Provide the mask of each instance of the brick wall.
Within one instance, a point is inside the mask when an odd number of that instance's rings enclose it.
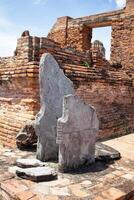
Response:
[[[26,65],[17,65],[17,60],[16,59],[8,58],[9,59],[4,59],[0,61],[0,143],[2,143],[10,147],[14,147],[16,145],[15,141],[15,137],[22,127],[24,127],[27,122],[29,122],[34,119],[35,116],[39,109],[39,103],[38,70],[38,66],[33,63],[29,63]]]
[[[65,61],[61,63],[61,67],[65,73],[74,83],[76,94],[90,104],[95,106],[100,120],[100,129],[99,138],[106,138],[124,134],[132,132],[134,129],[132,121],[133,119],[133,111],[134,107],[133,100],[133,93],[132,78],[127,71],[118,70],[110,69],[95,68],[90,66],[86,67],[81,65],[76,62],[75,53],[74,56],[74,63],[68,63],[68,56]],[[0,142],[12,147],[15,146],[15,138],[20,129],[25,125],[27,121],[32,121],[39,110],[39,97],[38,76],[39,64],[37,61],[33,61],[26,63],[22,65],[18,64],[17,58],[13,57],[15,58],[10,58],[1,60],[0,69],[0,85],[1,83],[0,92]],[[60,64],[60,53],[58,59]],[[81,59],[81,56],[78,58]]]
[[[134,120],[133,109],[134,111],[134,102],[133,83],[132,78],[127,74],[127,70],[123,72],[120,68],[119,70],[94,68],[87,69],[87,68],[80,66],[73,66],[65,65],[64,67],[66,75],[73,81],[76,89],[76,94],[86,101],[88,103],[95,106],[100,122],[100,130],[98,138],[105,139],[110,137],[114,137],[130,133],[134,131],[134,124],[132,123]],[[72,76],[74,70],[76,76]]]
[[[54,24],[54,25],[51,30],[52,31],[48,34],[48,38],[53,40],[53,36],[55,39],[54,41],[62,45],[61,46],[61,47],[65,47],[67,43],[67,38],[68,34],[67,36],[68,32],[67,34],[68,23],[72,18],[67,16],[66,17],[62,17],[58,18],[56,24]],[[58,26],[58,30],[57,28]],[[60,38],[59,36],[60,34]]]
[[[70,47],[76,50],[81,52],[84,51],[90,51],[91,45],[92,33],[92,29],[83,24],[75,23],[77,24],[71,24],[70,26],[70,22],[74,19],[67,17],[60,17],[62,18],[58,18],[57,21],[53,27],[48,35],[48,38],[53,40],[61,45],[61,47]]]
[[[134,28],[134,16],[128,16],[124,19],[122,19],[117,22],[113,23],[112,32],[112,38],[111,55],[111,62],[114,63],[118,63],[120,64],[125,68],[133,69],[134,65]]]
[[[83,82],[79,87],[77,90],[77,94],[83,98],[87,102],[95,107],[97,111],[100,122],[100,127],[99,138],[103,139],[120,136],[120,135],[124,135],[128,133],[132,133],[134,130],[134,126],[132,123],[134,120],[133,112],[134,108],[132,100],[132,90],[131,83],[124,84],[116,83],[107,83],[106,81],[102,81],[102,82],[96,80],[95,82],[91,80],[88,84]]]
[[[133,70],[134,68],[134,44],[133,46],[134,40],[134,1],[132,0],[127,0],[126,3],[126,7],[123,11],[123,15],[118,20],[114,21],[113,20],[112,29],[112,37],[111,56],[111,62],[114,63],[121,64],[123,68]]]
[[[33,37],[29,35],[28,36],[23,33],[21,38],[18,39],[17,47],[15,53],[15,57],[4,58],[0,58],[0,142],[10,147],[14,147],[16,145],[15,141],[16,136],[20,130],[22,128],[29,122],[34,119],[40,108],[39,101],[39,87],[38,83],[39,67],[39,61],[40,57],[43,53],[48,52],[52,53],[57,60],[60,65],[67,63],[73,64],[78,65],[76,64],[84,63],[84,61],[90,62],[88,56],[75,52],[65,49],[65,50],[60,47],[60,45],[46,38]]]
[[[29,35],[30,36],[22,36],[22,37],[18,39],[16,51],[17,62],[20,63],[26,63],[32,61],[39,61],[42,54],[48,52],[52,53],[54,56],[58,61],[61,64],[65,62],[74,64],[72,63],[78,64],[84,61],[91,62],[91,58],[90,58],[89,54],[81,53],[83,52],[78,52],[74,49],[66,48],[61,48],[60,44],[57,43],[50,39],[44,37],[38,38],[40,37],[33,37]]]

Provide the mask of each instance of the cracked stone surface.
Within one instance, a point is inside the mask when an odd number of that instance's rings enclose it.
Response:
[[[95,108],[88,104],[87,104],[77,96],[75,95],[66,95],[68,96],[64,96],[63,106],[62,117],[58,119],[57,124],[57,142],[59,145],[59,170],[63,172],[67,171],[71,169],[76,169],[84,164],[90,164],[94,162],[95,160],[95,149],[96,137],[97,133],[99,130],[99,121],[96,113]]]
[[[64,95],[73,94],[74,94],[73,82],[65,76],[62,69],[60,69],[59,65],[51,54],[43,54],[40,61],[39,76],[40,95],[41,107],[39,112],[35,120],[35,130],[38,137],[37,152],[37,159],[42,160],[40,161],[56,160],[58,157],[58,145],[56,144],[57,126],[57,120],[62,114],[62,109],[63,99]]]

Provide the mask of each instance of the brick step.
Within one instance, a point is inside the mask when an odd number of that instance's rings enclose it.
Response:
[[[67,66],[62,69],[67,70],[69,70],[74,71],[80,73],[78,72],[85,73],[91,73],[100,74],[95,72],[96,71],[85,69],[74,67],[69,67]]]
[[[80,71],[85,72],[83,71],[87,72],[90,71],[88,72],[102,73],[102,69],[98,69],[92,68],[90,69],[84,66],[80,65],[66,64],[64,64],[63,67],[65,69],[72,69],[73,70]],[[127,79],[128,81],[128,77],[130,79],[126,73],[120,75],[120,72],[109,71],[109,76],[110,74],[111,78],[118,79],[122,79],[120,80],[124,79]]]
[[[14,141],[15,141],[16,136],[18,133],[19,132],[15,132],[11,134],[10,132],[5,132],[7,131],[0,130],[0,137],[2,141],[9,141],[9,144],[11,140]]]
[[[101,74],[100,71],[97,71],[92,68],[91,69],[89,68],[77,65],[64,65],[63,64],[62,69],[67,70],[72,70],[76,72],[80,72],[85,73],[83,72],[87,73],[90,73]]]
[[[41,53],[41,55],[44,51],[47,52],[52,53],[50,52],[57,54],[61,56],[66,56],[66,58],[70,57],[77,58],[83,58],[81,59],[85,58],[89,59],[88,56],[87,56],[83,53],[78,52],[74,51],[76,52],[71,52],[71,51],[64,49],[59,48],[61,47],[53,46],[53,47],[50,45],[46,45],[45,43],[44,48],[42,48]]]
[[[0,119],[0,122],[1,126],[7,126],[11,127],[15,130],[19,129],[20,127],[24,125],[25,121],[24,122],[13,119],[15,120],[11,121],[13,120],[9,120],[11,119],[6,117],[4,118],[2,119],[4,120]],[[1,119],[1,115],[0,117]]]
[[[15,141],[16,136],[19,132],[21,129],[25,124],[27,120],[20,119],[22,120],[19,121],[17,117],[11,116],[10,117],[8,113],[7,112],[8,116],[8,118],[6,115],[1,117],[0,115],[0,141],[5,145],[11,147],[12,147],[16,146]]]
[[[22,118],[18,119],[17,117],[11,116],[13,117],[9,116],[3,116],[5,117],[1,116],[0,117],[1,119],[0,120],[1,124],[3,121],[3,124],[6,122],[16,128],[19,128],[18,123],[22,125],[26,122],[29,120],[27,120]]]
[[[5,69],[2,68],[0,68],[0,72],[2,72],[2,71],[7,71],[10,68],[10,69],[18,70],[19,69],[19,70],[22,69],[23,70],[24,69],[25,70],[25,69],[38,69],[39,68],[39,65],[38,65],[39,63],[35,64],[28,63],[23,65],[16,66],[16,65],[15,66],[10,66],[8,65],[8,66],[5,66]],[[5,70],[6,69],[6,70]]]
[[[91,71],[89,70],[93,71],[96,71],[97,69],[93,68],[89,68],[85,66],[81,65],[71,64],[63,64],[62,66],[66,68],[66,67],[69,68],[80,69],[87,70]],[[99,71],[100,70],[98,70],[98,71]]]
[[[38,73],[34,73],[30,72],[32,73],[22,73],[18,74],[16,73],[12,74],[8,74],[4,75],[6,74],[1,75],[1,78],[4,79],[12,77],[19,78],[29,77],[34,78],[38,78]]]
[[[17,128],[11,125],[8,124],[10,123],[6,124],[0,122],[0,128],[3,128],[8,130],[12,129],[12,131],[19,131],[22,125],[19,125],[21,126]]]
[[[24,73],[38,73],[39,69],[39,67],[34,65],[35,66],[30,66],[26,67],[28,66],[22,66],[24,67],[20,66],[13,68],[14,67],[11,68],[7,67],[9,68],[0,69],[0,74],[3,75],[15,74]]]
[[[15,137],[13,137],[10,139],[9,139],[6,137],[4,137],[0,135],[0,140],[4,145],[5,146],[11,148],[17,147],[16,146]]]
[[[32,114],[28,114],[23,112],[25,111],[19,112],[16,111],[18,110],[13,110],[9,108],[6,112],[5,110],[2,111],[6,113],[4,114],[5,116],[7,112],[7,116],[8,118],[15,117],[18,119],[18,118],[26,120],[31,120],[35,118],[36,117]]]
[[[71,75],[73,74],[66,74],[68,78],[70,78],[72,82],[73,80],[74,84],[75,82],[77,86],[78,83],[85,84],[89,84],[87,83],[95,80],[99,80],[100,84],[101,83],[101,79],[102,80],[102,84],[104,81],[102,79],[99,78],[101,77],[84,77],[78,76],[80,77],[74,76]]]
[[[15,120],[19,122],[20,120],[20,122],[22,121],[26,122],[24,121],[32,120],[32,118],[28,117],[30,118],[25,117],[24,118],[22,113],[22,116],[18,116],[14,114],[14,115],[9,113],[6,115],[0,115],[0,117],[4,119],[5,121],[5,118],[7,122],[8,121],[10,120],[11,122],[15,122]]]
[[[77,69],[79,70],[75,69],[71,68],[73,69],[69,68],[71,69],[67,68],[65,68],[65,72],[69,72],[72,73],[70,72],[74,73],[72,72],[79,74],[89,75],[93,75],[102,76],[101,74],[90,71],[84,71]]]
[[[89,74],[87,73],[92,74],[99,74],[100,76],[100,74],[95,72],[95,71],[86,70],[82,70],[78,68],[79,69],[75,68],[77,69],[73,68],[71,68],[67,67],[63,69],[66,71],[68,71],[66,70],[71,71],[77,73]]]
[[[0,104],[1,102],[4,103],[10,103],[14,101],[18,101],[16,100],[20,101],[21,99],[21,104],[22,103],[26,104],[24,103],[29,104],[37,104],[37,102],[38,100],[34,98],[35,99],[30,98],[32,99],[28,98],[30,99],[24,98],[22,99],[15,97],[17,98],[12,98],[6,97],[8,98],[4,97],[1,97],[2,95],[1,93],[0,99]]]
[[[8,125],[13,127],[17,129],[17,128],[21,128],[19,127],[21,126],[28,121],[32,119],[23,118],[23,117],[18,118],[18,117],[14,115],[9,115],[7,112],[7,115],[0,115],[0,123],[4,125]]]
[[[81,61],[86,61],[86,60],[84,57],[83,59],[78,57],[74,57],[73,55],[69,57],[68,57],[65,55],[60,55],[57,51],[54,55],[54,57],[58,60],[62,59],[63,64],[64,62],[67,63],[64,61],[69,61],[69,59],[72,63],[76,63],[75,62],[79,64],[80,64]],[[88,59],[87,58],[87,60],[88,60]]]
[[[98,72],[98,74],[102,74],[102,69],[89,68],[82,65],[67,64],[66,64],[63,64],[62,67],[64,69],[74,69],[75,70],[85,72],[83,71],[88,72],[94,73],[93,72],[97,74]]]
[[[12,137],[16,137],[17,133],[19,133],[19,131],[13,132],[11,129],[10,131],[5,129],[0,128],[0,137],[1,135],[4,139],[4,136],[6,140],[7,136],[10,140]]]
[[[4,125],[2,126],[6,125],[4,126],[10,126],[11,128],[11,126],[15,129],[19,129],[21,125],[22,126],[25,122],[24,120],[17,120],[17,118],[11,118],[4,116],[6,117],[1,116],[3,117],[0,116],[0,123]]]
[[[15,141],[16,136],[24,125],[29,121],[35,117],[26,113],[20,112],[16,112],[11,109],[9,110],[4,110],[4,108],[1,112],[3,111],[0,116],[0,142],[9,147],[15,147],[16,145]]]
[[[63,63],[67,61],[69,62],[70,60],[71,63],[75,63],[79,64],[81,61],[86,59],[87,60],[89,59],[87,58],[83,58],[82,56],[80,57],[81,56],[76,56],[72,54],[64,53],[63,53],[60,51],[55,51],[51,49],[43,49],[42,52],[40,52],[42,56],[42,53],[46,52],[47,53],[48,52],[52,54],[56,59],[57,61],[61,61]]]
[[[90,74],[76,73],[72,74],[74,73],[70,71],[66,71],[65,74],[69,77],[70,77],[71,80],[81,80],[94,79],[92,78],[96,79],[100,79],[103,77],[95,74]]]
[[[60,50],[59,52],[55,52],[54,56],[55,55],[57,57],[62,57],[64,60],[64,57],[67,61],[69,59],[73,61],[78,61],[78,62],[86,60],[90,60],[88,59],[90,58],[82,56],[78,56],[74,54],[72,54],[62,53]]]
[[[75,65],[73,66],[65,65],[61,67],[66,70],[67,69],[74,70],[75,71],[88,72],[96,72],[93,70],[91,70],[85,67]]]

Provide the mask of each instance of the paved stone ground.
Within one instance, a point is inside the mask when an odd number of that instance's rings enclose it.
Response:
[[[134,153],[133,149],[134,145],[134,134],[129,135],[125,136],[119,138],[110,140],[105,142],[104,143],[120,151],[122,155],[122,159],[117,161],[113,163],[104,163],[98,162],[93,166],[81,169],[76,172],[72,172],[64,174],[58,173],[58,179],[50,182],[46,182],[36,183],[26,180],[21,179],[17,177],[13,174],[8,172],[8,168],[15,165],[16,158],[32,158],[35,156],[35,152],[22,151],[16,150],[12,151],[8,149],[0,147],[0,181],[1,195],[0,200],[49,200],[82,200],[80,199],[89,200],[134,200]],[[57,169],[57,163],[49,163],[48,165]]]

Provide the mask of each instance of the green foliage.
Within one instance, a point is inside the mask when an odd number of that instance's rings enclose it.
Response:
[[[82,65],[88,68],[92,67],[91,66],[91,64],[86,61],[82,61]]]

